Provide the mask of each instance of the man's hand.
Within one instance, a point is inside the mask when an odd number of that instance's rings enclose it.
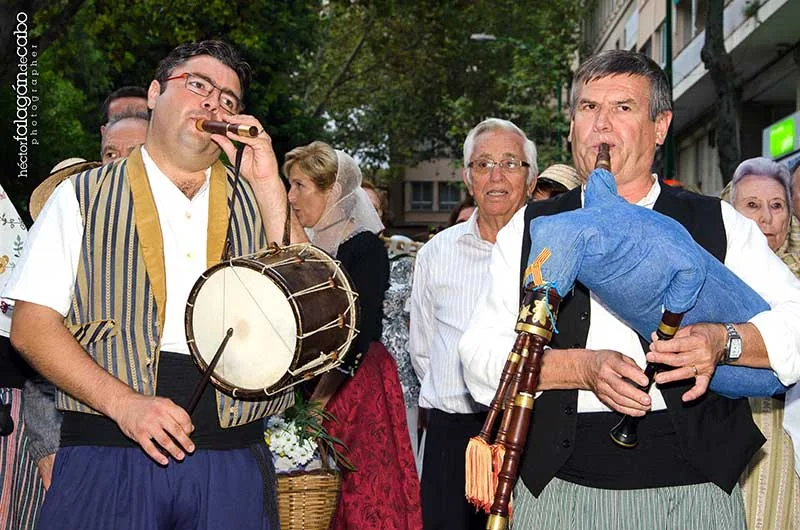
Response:
[[[674,367],[674,369],[661,372],[655,376],[656,382],[660,384],[693,378],[695,382],[694,386],[682,395],[682,401],[687,402],[699,398],[706,392],[717,365],[720,361],[727,342],[727,334],[722,324],[699,323],[680,328],[671,340],[658,340],[654,335],[647,361]]]
[[[590,351],[585,363],[580,363],[584,370],[581,375],[584,386],[592,391],[605,404],[614,410],[632,416],[642,416],[651,408],[651,400],[648,394],[636,387],[631,382],[644,387],[648,381],[642,369],[636,364],[634,360],[618,352],[611,350]]]
[[[241,175],[254,187],[264,183],[280,183],[277,159],[272,147],[271,138],[264,130],[261,124],[255,117],[248,115],[224,115],[220,118],[227,122],[257,127],[260,132],[255,138],[240,136],[228,131],[227,136],[213,134],[211,137],[224,151],[232,164],[236,161],[236,149],[231,139],[247,145],[243,151],[241,167]]]
[[[150,397],[132,392],[115,405],[110,415],[125,435],[137,442],[152,459],[162,465],[167,465],[169,460],[159,449],[159,446],[177,460],[183,460],[186,452],[193,453],[195,446],[188,436],[194,429],[188,413],[169,399],[158,397]]]
[[[55,452],[38,460],[37,465],[38,471],[41,477],[45,491],[47,491],[51,485],[53,468],[55,456]]]

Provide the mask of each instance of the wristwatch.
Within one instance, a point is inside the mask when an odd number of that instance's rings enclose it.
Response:
[[[728,323],[724,324],[728,337],[726,346],[723,352],[723,356],[722,363],[727,364],[734,363],[740,358],[742,351],[742,340],[740,335],[732,324]]]

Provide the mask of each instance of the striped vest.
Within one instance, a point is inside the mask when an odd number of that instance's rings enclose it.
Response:
[[[65,320],[66,326],[95,362],[139,393],[155,396],[158,371],[161,333],[163,329],[166,291],[162,235],[156,208],[139,150],[135,150],[126,160],[84,172],[72,177],[84,225],[83,239],[72,303]],[[226,236],[229,205],[234,193],[233,174],[218,160],[212,167],[210,180],[207,261],[209,265],[220,261]],[[247,255],[265,247],[267,242],[252,189],[243,179],[235,189],[236,201],[231,227],[231,256]],[[239,426],[278,412],[293,404],[293,392],[287,391],[263,401],[245,401],[233,398],[216,390],[218,416],[221,427]],[[56,404],[63,410],[98,414],[85,404],[59,390]]]

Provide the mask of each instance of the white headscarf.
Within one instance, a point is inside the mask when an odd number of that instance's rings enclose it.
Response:
[[[312,244],[336,257],[339,246],[346,241],[361,232],[367,231],[377,234],[381,232],[384,227],[366,192],[361,188],[362,176],[360,169],[351,156],[339,150],[335,150],[337,157],[337,170],[336,179],[328,196],[326,207],[320,218],[314,226],[305,230]]]

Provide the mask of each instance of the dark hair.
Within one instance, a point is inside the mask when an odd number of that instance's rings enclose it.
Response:
[[[651,89],[649,103],[649,119],[655,121],[656,117],[663,112],[672,110],[672,105],[670,85],[665,72],[649,57],[641,53],[624,50],[606,50],[591,57],[579,66],[572,83],[570,116],[574,117],[582,87],[592,81],[611,76],[618,75],[642,76],[648,79]]]
[[[568,191],[567,187],[560,183],[545,177],[538,177],[534,190],[534,194],[538,192],[547,194],[549,198],[559,195]]]
[[[171,75],[175,68],[196,56],[207,55],[216,59],[235,72],[239,80],[242,94],[240,99],[244,100],[244,96],[249,86],[251,78],[251,68],[234,47],[225,42],[217,40],[207,40],[202,42],[181,44],[175,48],[163,59],[159,63],[156,69],[154,78],[161,84],[161,93],[165,90],[164,81]]]
[[[103,109],[103,116],[102,123],[108,122],[110,118],[108,114],[109,108],[112,102],[117,99],[128,98],[140,98],[147,101],[147,91],[145,88],[136,86],[124,86],[113,91],[104,101],[102,109]]]
[[[451,212],[448,222],[448,227],[454,226],[456,223],[459,215],[463,209],[476,206],[475,200],[472,195],[467,195],[465,199],[460,202]]]

